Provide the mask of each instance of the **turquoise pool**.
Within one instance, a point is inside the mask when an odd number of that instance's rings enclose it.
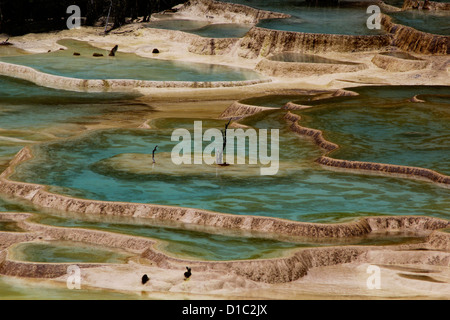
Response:
[[[441,35],[448,36],[450,33],[450,11],[442,11],[410,10],[405,11],[391,13],[389,14],[393,17],[393,21],[404,25],[412,27],[420,31]]]
[[[27,66],[48,74],[83,79],[127,79],[161,81],[238,81],[258,79],[259,75],[251,70],[204,63],[183,62],[139,57],[135,54],[117,53],[115,57],[108,57],[109,52],[93,47],[89,43],[73,40],[62,40],[58,43],[69,48],[65,50],[42,54],[1,57],[0,61]],[[99,53],[105,55],[102,57],[92,57],[93,53]],[[79,52],[81,56],[74,56],[73,52]]]
[[[152,21],[146,25],[147,27],[160,29],[177,30],[182,31],[209,38],[241,38],[251,29],[252,25],[233,23],[226,23],[210,24],[204,21],[176,19],[168,19],[164,20]]]
[[[65,241],[48,241],[46,242],[33,242],[16,244],[10,247],[10,258],[14,260],[42,263],[126,263],[127,261],[132,255],[123,251],[114,249],[110,249],[90,244]]]
[[[159,145],[158,154],[170,153],[176,143],[170,141],[172,130],[111,130],[99,131],[79,138],[43,145],[35,149],[39,157],[20,165],[13,179],[55,186],[55,191],[85,198],[113,201],[126,201],[192,207],[228,213],[272,216],[302,221],[321,222],[333,222],[358,216],[387,214],[392,215],[422,214],[447,218],[449,202],[448,190],[429,183],[404,179],[333,172],[319,168],[313,161],[323,153],[309,139],[297,136],[288,130],[282,117],[286,112],[281,110],[272,113],[263,120],[251,120],[247,122],[258,128],[280,128],[280,172],[274,176],[250,176],[246,174],[224,175],[219,172],[204,171],[195,166],[179,171],[174,164],[173,172],[138,172],[134,166],[117,168],[106,165],[108,159],[113,159],[119,155],[136,154],[150,155],[155,145]],[[433,105],[408,103],[407,98],[421,93],[439,101],[446,98],[440,95],[448,88],[430,88],[399,87],[395,88],[374,87],[357,89],[361,97],[343,97],[317,102],[317,108],[302,110],[305,120],[301,124],[325,130],[325,137],[344,146],[332,156],[361,160],[376,161],[406,165],[420,165],[446,173],[448,169],[448,154],[445,121],[446,111],[437,101]],[[189,126],[189,120],[172,119],[177,126]],[[386,122],[386,117],[392,117],[392,121]],[[151,165],[142,163],[141,167]]]
[[[24,146],[55,139],[68,137],[80,130],[83,126],[98,123],[98,117],[108,117],[132,110],[136,114],[147,112],[152,112],[152,107],[144,104],[136,104],[135,100],[139,95],[127,93],[127,94],[107,92],[101,93],[74,92],[41,87],[24,80],[0,76],[0,134],[0,157],[11,157],[15,154]]]
[[[339,150],[332,153],[332,157],[349,160],[368,161],[429,168],[448,175],[450,174],[450,132],[448,124],[450,120],[449,104],[450,100],[450,87],[393,87],[368,87],[351,89],[361,95],[354,97],[343,97],[325,100],[309,101],[302,100],[298,102],[313,105],[314,108],[301,110],[304,120],[300,123],[305,126],[323,130],[327,139],[341,146]],[[420,103],[414,103],[407,100],[416,95],[426,102]]]
[[[292,17],[284,19],[270,19],[262,20],[256,25],[259,27],[277,30],[288,31],[312,33],[333,34],[360,35],[376,35],[385,33],[381,30],[371,30],[367,28],[366,21],[370,15],[366,13],[367,6],[358,7],[318,6],[308,6],[306,2],[298,1],[275,1],[253,0],[226,0],[225,2],[237,3],[249,6],[254,8],[289,14]]]

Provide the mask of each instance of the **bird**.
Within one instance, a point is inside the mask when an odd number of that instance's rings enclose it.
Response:
[[[145,284],[150,280],[148,276],[146,275],[148,274],[144,274],[142,278],[142,284],[144,285]]]
[[[190,278],[192,274],[191,272],[191,268],[187,267],[186,266],[187,272],[184,273],[185,279],[186,280]]]
[[[153,164],[155,164],[156,163],[155,158],[155,153],[158,147],[159,146],[155,146],[154,150],[153,148],[152,156]]]

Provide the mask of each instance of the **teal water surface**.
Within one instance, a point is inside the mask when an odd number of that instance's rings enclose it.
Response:
[[[1,57],[0,61],[27,66],[48,74],[83,79],[127,79],[161,81],[239,81],[259,78],[258,74],[251,70],[204,63],[182,62],[148,58],[143,58],[133,54],[118,52],[115,57],[108,57],[109,52],[93,47],[89,43],[73,40],[62,40],[58,42],[69,49],[65,50],[42,54],[36,54],[20,56]],[[102,53],[104,57],[92,57],[93,53]],[[80,56],[72,55],[75,51],[81,54]]]
[[[138,94],[105,92],[99,93],[75,92],[41,87],[24,80],[0,76],[0,134],[0,157],[12,157],[24,146],[39,142],[74,135],[73,129],[86,124],[94,124],[98,122],[98,117],[132,111],[137,114],[141,112],[152,112],[152,107],[144,104],[137,105],[133,100],[137,98]],[[60,129],[49,132],[50,128],[58,125]]]
[[[251,29],[252,25],[233,23],[210,24],[206,22],[193,20],[171,19],[167,19],[165,20],[152,21],[145,26],[152,28],[173,30],[177,30],[186,32],[209,38],[241,38]]]
[[[127,261],[132,255],[119,250],[109,249],[99,246],[84,243],[80,243],[65,241],[51,241],[43,243],[39,242],[22,243],[14,245],[9,249],[13,260],[43,263],[126,263]]]
[[[190,259],[220,261],[275,258],[285,255],[286,250],[322,246],[327,246],[339,244],[344,245],[388,245],[423,241],[423,236],[415,236],[399,233],[391,233],[372,235],[350,239],[333,239],[333,241],[307,239],[298,239],[292,238],[281,241],[249,234],[245,236],[216,234],[193,230],[182,229],[173,227],[154,226],[143,220],[126,221],[126,219],[109,220],[105,219],[100,220],[77,217],[63,217],[41,213],[33,218],[33,221],[47,225],[77,228],[83,228],[108,231],[117,233],[150,238],[161,241],[158,248],[175,257],[184,257]]]
[[[302,125],[322,130],[327,139],[341,146],[339,150],[332,153],[333,157],[344,159],[414,166],[432,169],[445,174],[450,175],[450,129],[449,125],[450,117],[450,87],[416,87],[368,87],[351,89],[361,95],[354,97],[344,97],[322,101],[300,101],[314,106],[314,108],[302,110],[303,120]],[[426,102],[414,103],[407,100],[416,95]]]
[[[354,8],[350,7],[328,6],[309,6],[305,1],[275,1],[253,0],[226,0],[226,2],[238,3],[259,9],[289,14],[292,17],[283,19],[268,19],[262,20],[256,25],[259,27],[277,30],[299,32],[329,34],[360,35],[376,35],[385,33],[381,30],[372,30],[367,28],[367,20],[370,15],[366,13],[367,7],[362,6]]]
[[[38,157],[21,165],[13,178],[17,180],[45,184],[59,187],[55,191],[90,199],[152,203],[200,208],[226,213],[272,216],[302,221],[331,222],[348,218],[374,214],[404,215],[415,214],[448,217],[449,196],[448,190],[429,183],[404,179],[331,172],[316,166],[313,161],[323,153],[309,139],[297,136],[288,130],[282,117],[285,112],[279,111],[253,123],[258,128],[280,128],[280,163],[293,163],[281,169],[276,176],[245,175],[225,176],[218,173],[202,172],[201,166],[194,166],[181,174],[148,173],[140,174],[130,171],[119,171],[103,166],[103,160],[122,154],[150,154],[155,145],[159,146],[158,152],[169,154],[176,143],[170,141],[171,130],[111,130],[101,131],[75,139],[43,145],[36,149]],[[370,107],[370,98],[365,97],[367,104],[361,105],[362,96],[338,98],[335,108],[336,114],[325,109],[334,104],[330,98],[324,107],[308,110],[324,114],[334,114],[333,121],[319,119],[333,126],[334,136],[331,130],[325,130],[325,136],[340,144],[341,131],[355,130],[354,138],[346,140],[348,146],[350,141],[353,148],[347,150],[362,150],[373,156],[368,160],[388,162],[399,158],[404,165],[426,164],[445,173],[447,164],[434,159],[448,159],[446,151],[445,128],[440,120],[445,113],[439,108],[414,111],[422,105],[415,107],[405,115],[401,113],[398,118],[403,119],[386,124],[376,117],[368,116],[375,107]],[[368,88],[371,97],[380,103],[390,102],[389,108],[380,104],[377,109],[384,108],[396,120],[395,112],[389,109],[393,105],[408,105],[407,98],[414,94],[436,93],[436,91],[417,88]],[[421,145],[411,132],[424,132],[427,124],[438,131],[419,139],[428,139],[428,144],[421,147],[421,152],[408,149],[410,143]],[[344,101],[353,106],[352,118],[347,119],[347,113],[337,119],[336,113],[350,112],[350,108],[341,106]],[[373,152],[371,144],[382,150],[391,148],[396,151],[392,153],[386,152],[375,157],[379,151]],[[305,121],[316,118],[307,114]],[[364,119],[362,124],[355,120]]]
[[[267,107],[276,108],[281,108],[285,106],[287,102],[295,101],[301,99],[307,99],[311,97],[311,96],[299,94],[285,94],[287,95],[279,94],[275,94],[271,95],[266,95],[245,99],[238,101],[241,103],[251,105]]]
[[[389,15],[393,17],[393,21],[416,29],[424,32],[447,36],[450,34],[450,11],[419,10],[408,10],[406,11],[390,13]]]

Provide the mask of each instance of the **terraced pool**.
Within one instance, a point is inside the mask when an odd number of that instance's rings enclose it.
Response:
[[[329,156],[341,159],[424,167],[450,176],[449,86],[385,86],[349,88],[360,95],[335,97],[329,95],[269,94],[241,100],[245,104],[276,108],[263,114],[257,114],[242,120],[242,124],[258,129],[276,129],[280,130],[278,174],[271,176],[259,175],[259,165],[174,165],[170,154],[177,142],[171,140],[174,129],[185,128],[192,132],[194,121],[201,121],[204,129],[222,129],[228,120],[215,119],[208,107],[184,117],[140,101],[138,95],[108,92],[94,93],[65,91],[40,87],[22,80],[0,77],[0,169],[6,168],[13,155],[26,145],[32,149],[34,158],[19,165],[10,180],[46,185],[52,192],[85,199],[155,204],[204,209],[222,213],[273,217],[313,223],[332,223],[353,221],[366,216],[420,215],[449,219],[450,198],[448,189],[436,184],[397,177],[331,171],[313,161],[325,153],[311,139],[292,132],[284,117],[288,111],[282,108],[288,102],[311,106],[307,109],[289,111],[301,115],[300,125],[321,130],[326,139],[339,145]],[[423,242],[427,234],[411,234],[404,232],[374,232],[366,236],[331,240],[317,239],[285,238],[239,230],[228,230],[178,222],[159,222],[148,219],[74,214],[41,209],[0,197],[0,212],[32,212],[29,222],[50,226],[104,231],[156,240],[155,248],[172,257],[204,261],[221,261],[277,258],[289,255],[295,249],[325,246],[409,244]],[[250,70],[209,64],[172,62],[119,52],[116,57],[108,57],[108,51],[93,47],[90,43],[66,39],[58,43],[68,49],[44,54],[28,54],[13,47],[0,47],[0,61],[28,66],[49,74],[82,79],[126,79],[168,81],[236,81],[260,79],[259,74]],[[257,26],[278,30],[349,35],[379,35],[384,31],[369,30],[366,25],[367,15],[364,7],[315,7],[294,1],[229,0],[258,8],[291,14],[292,18],[263,20]],[[78,242],[41,240],[14,244],[7,249],[11,259],[31,263],[87,263],[126,264],[134,255],[124,251]],[[44,298],[135,299],[147,296],[88,290],[72,291],[56,286],[0,276],[0,299]],[[146,27],[184,31],[206,37],[223,38],[241,38],[252,26],[236,24],[209,24],[201,21],[168,19],[152,22]],[[394,20],[424,31],[447,35],[447,14],[409,12],[393,13]],[[307,63],[346,63],[315,56],[286,52],[268,58],[276,61]],[[27,225],[4,219],[0,221],[1,235],[22,237]],[[228,141],[248,157],[252,148]],[[415,59],[409,53],[383,53],[403,59]],[[152,163],[152,150],[157,146],[156,163]],[[137,129],[145,121],[149,128]],[[94,51],[104,56],[93,57]]]
[[[152,21],[145,26],[152,28],[182,31],[209,38],[241,38],[251,29],[252,25],[233,23],[221,23],[211,24],[207,22],[194,20],[172,19],[167,19],[163,20]]]
[[[172,130],[111,130],[99,131],[81,137],[34,147],[36,158],[20,165],[12,179],[54,186],[55,192],[91,199],[159,204],[198,208],[227,213],[272,216],[300,221],[331,222],[363,215],[380,214],[398,215],[415,214],[448,217],[448,190],[429,183],[391,177],[369,176],[323,170],[313,162],[323,152],[307,138],[299,137],[289,131],[282,117],[286,111],[280,110],[269,115],[263,120],[248,120],[247,124],[262,128],[280,128],[280,170],[276,176],[265,176],[249,173],[245,166],[233,165],[233,175],[227,174],[226,167],[209,170],[197,165],[178,167],[167,158],[175,144],[171,139]],[[446,100],[446,88],[399,87],[395,88],[374,87],[354,90],[361,94],[356,97],[342,97],[312,102],[315,107],[301,112],[304,117],[302,125],[324,130],[326,138],[343,146],[331,156],[350,159],[426,167],[444,173],[448,172],[447,110],[440,99]],[[174,124],[167,126],[192,128],[194,121],[175,119],[165,120]],[[165,162],[160,168],[151,164],[151,151],[158,144],[156,159]],[[431,101],[416,105],[407,101],[414,93]],[[225,121],[221,124],[205,122],[204,128],[224,126]],[[127,161],[132,155],[136,161]]]
[[[258,79],[259,75],[251,70],[204,63],[181,62],[140,57],[134,54],[119,53],[114,57],[109,57],[109,51],[98,49],[85,42],[67,39],[58,42],[69,49],[49,53],[1,57],[0,61],[27,66],[42,72],[54,75],[82,79],[127,79],[161,81],[237,81]],[[94,53],[102,54],[102,57],[93,57]],[[76,51],[81,56],[73,56]]]
[[[275,1],[253,0],[226,0],[226,2],[237,3],[260,9],[265,10],[283,13],[291,15],[291,18],[281,19],[270,19],[262,20],[256,25],[259,27],[277,30],[288,31],[312,33],[334,34],[357,35],[376,35],[385,33],[382,30],[368,29],[366,23],[369,16],[366,12],[367,7],[356,7],[318,6],[309,6],[306,2],[300,1]]]
[[[80,243],[65,241],[48,241],[46,242],[40,242],[20,243],[9,248],[12,260],[45,263],[125,263],[132,255],[118,250],[107,249],[103,247]]]
[[[435,34],[448,36],[450,33],[450,26],[448,22],[450,18],[450,14],[449,11],[438,11],[416,10],[406,10],[408,11],[396,12],[389,14],[393,17],[393,21],[400,24],[412,27],[420,31],[431,33]]]

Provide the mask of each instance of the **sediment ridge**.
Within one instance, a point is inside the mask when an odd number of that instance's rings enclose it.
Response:
[[[323,137],[322,131],[314,129],[303,127],[298,124],[298,122],[301,118],[300,116],[289,112],[283,118],[290,123],[290,128],[293,132],[310,137],[311,137],[316,144],[322,148],[328,151],[332,151],[340,147],[338,145],[328,141]]]
[[[329,168],[341,169],[347,171],[368,172],[386,175],[392,175],[432,182],[445,187],[450,187],[450,177],[430,169],[416,167],[367,162],[355,161],[336,159],[327,156],[328,153],[335,150],[340,147],[338,145],[328,141],[323,136],[322,131],[314,129],[302,127],[297,123],[302,118],[298,115],[288,112],[283,118],[290,124],[290,128],[292,131],[301,135],[312,137],[314,142],[319,146],[327,151],[327,153],[315,160],[319,164]]]
[[[225,109],[221,115],[218,117],[221,119],[226,119],[233,118],[234,120],[241,119],[248,116],[265,111],[271,110],[275,110],[276,108],[257,106],[249,105],[241,103],[237,101],[234,101],[229,107]]]
[[[410,178],[426,180],[449,187],[450,187],[450,177],[429,169],[417,167],[406,166],[378,163],[355,161],[334,159],[326,156],[322,156],[316,160],[316,162],[327,167],[340,168],[352,170],[358,170],[362,171],[375,172],[383,174],[388,174],[403,175]]]

